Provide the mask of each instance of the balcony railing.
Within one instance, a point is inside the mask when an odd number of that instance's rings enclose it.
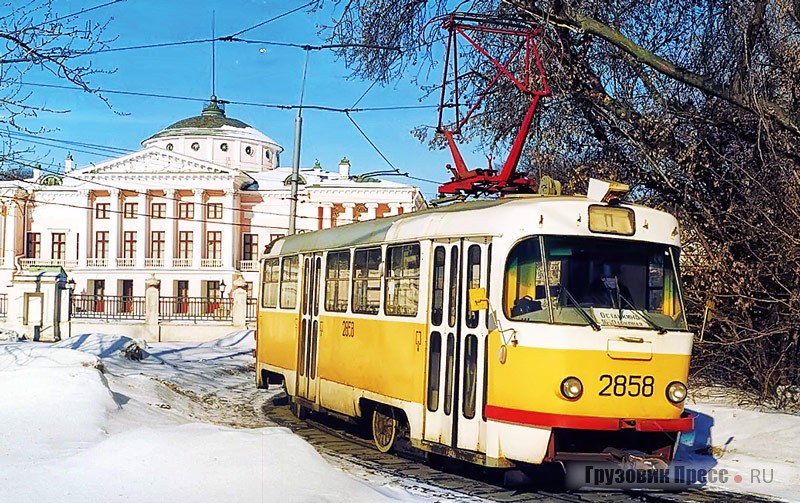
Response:
[[[113,320],[120,320],[124,319],[129,320],[145,320],[145,296],[115,296],[80,294],[73,294],[71,302],[71,314],[73,318]]]
[[[188,268],[192,267],[192,259],[190,258],[173,258],[173,260],[172,264],[174,268]]]
[[[72,269],[77,267],[78,262],[77,260],[59,259],[29,258],[20,258],[20,265],[23,269],[27,269],[39,266],[46,267],[59,266],[65,269]]]
[[[145,258],[145,267],[163,268],[166,261],[162,258]]]
[[[181,297],[161,297],[159,300],[159,319],[163,321],[173,321],[177,320],[196,321],[232,321],[232,298]]]
[[[239,260],[239,271],[258,271],[258,261],[254,260]]]
[[[117,258],[116,260],[116,264],[117,268],[132,268],[136,267],[136,259],[134,258]]]
[[[0,317],[4,318],[7,317],[8,309],[8,295],[7,293],[4,293],[0,294]]]
[[[206,268],[222,268],[222,259],[210,258],[201,259],[201,267]]]
[[[109,258],[87,258],[87,267],[104,267],[102,268],[108,267],[109,262]]]

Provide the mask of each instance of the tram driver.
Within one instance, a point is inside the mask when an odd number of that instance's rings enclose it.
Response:
[[[628,288],[619,280],[620,272],[620,267],[618,263],[612,262],[607,260],[600,263],[598,276],[590,285],[586,296],[582,299],[581,304],[589,305],[593,307],[610,308],[620,309],[630,307],[632,297]]]

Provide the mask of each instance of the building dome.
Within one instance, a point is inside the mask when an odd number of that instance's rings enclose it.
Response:
[[[203,109],[201,115],[181,120],[160,131],[142,142],[143,147],[155,146],[203,160],[247,171],[263,171],[273,169],[279,166],[279,156],[283,149],[279,144],[253,127],[240,120],[227,117],[224,110],[216,96],[212,96],[210,102]]]

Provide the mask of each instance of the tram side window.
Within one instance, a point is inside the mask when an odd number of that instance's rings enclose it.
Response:
[[[280,307],[286,309],[294,309],[297,305],[298,292],[299,258],[296,256],[283,259],[281,270]]]
[[[350,262],[350,252],[346,250],[344,251],[328,253],[326,267],[326,282],[325,307],[327,311],[336,312],[346,312],[349,298]]]
[[[428,380],[427,399],[427,406],[429,411],[435,412],[439,406],[439,392],[441,361],[441,354],[442,338],[440,332],[432,332],[430,340],[429,355]]]
[[[381,248],[356,250],[354,254],[353,288],[352,309],[354,313],[375,314],[379,313],[380,301],[380,292],[381,282],[380,278]]]
[[[265,261],[263,270],[262,279],[261,291],[262,307],[267,308],[277,308],[279,288],[279,260],[276,258]]]
[[[480,286],[481,272],[481,249],[479,245],[471,245],[468,250],[467,255],[467,290],[481,287]],[[479,318],[479,311],[467,311],[466,322],[467,327],[471,328],[475,328],[478,326]]]
[[[465,340],[464,369],[464,382],[462,406],[462,411],[464,418],[471,419],[475,416],[476,408],[476,394],[478,359],[478,340],[475,335],[469,334]]]
[[[420,244],[405,244],[407,245],[391,246],[387,248],[387,263],[385,311],[387,315],[416,316],[418,311],[420,266]]]
[[[448,301],[449,305],[448,318],[448,324],[450,327],[454,327],[458,316],[458,300],[459,278],[459,250],[457,246],[452,246],[451,251],[449,282],[449,296]]]
[[[431,312],[431,321],[433,325],[437,326],[441,325],[443,318],[444,286],[445,260],[445,250],[443,246],[437,246],[434,251],[433,268],[433,286]]]

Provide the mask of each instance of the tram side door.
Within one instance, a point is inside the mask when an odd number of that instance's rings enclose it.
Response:
[[[460,268],[461,246],[460,240],[445,240],[433,243],[432,260],[430,319],[428,334],[428,346],[425,401],[424,439],[427,441],[452,446],[453,434],[453,415],[455,392],[457,327],[458,296],[460,288]]]
[[[484,288],[488,294],[489,278],[489,270],[491,247],[489,238],[462,239],[460,294],[460,305],[458,311],[458,360],[456,364],[457,374],[457,400],[458,408],[454,412],[455,447],[471,451],[485,451],[486,421],[484,415],[486,371],[487,310],[470,311],[468,299],[469,290],[475,288]]]
[[[312,402],[316,402],[318,385],[318,347],[320,331],[319,314],[321,273],[322,269],[322,254],[314,254],[305,256],[303,260],[303,270],[301,308],[301,320],[299,329],[298,378],[297,395]]]

